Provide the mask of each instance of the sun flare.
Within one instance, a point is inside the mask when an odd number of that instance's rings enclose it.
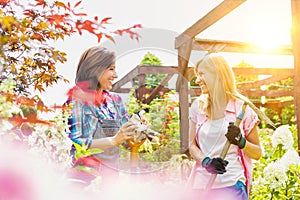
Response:
[[[291,43],[290,36],[290,26],[287,24],[283,24],[283,26],[278,27],[278,24],[263,24],[257,26],[249,32],[250,43],[251,42],[252,43],[262,50],[274,50],[279,47],[283,45],[288,45]]]

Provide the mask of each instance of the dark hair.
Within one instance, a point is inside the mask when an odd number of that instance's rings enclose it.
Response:
[[[103,73],[103,71],[111,65],[115,60],[115,53],[106,49],[106,48],[98,46],[96,46],[88,49],[81,55],[77,68],[76,76],[75,81],[76,85],[79,82],[85,82],[89,81],[90,83],[89,88],[87,89],[95,90],[99,89],[100,85],[98,81],[99,76]]]

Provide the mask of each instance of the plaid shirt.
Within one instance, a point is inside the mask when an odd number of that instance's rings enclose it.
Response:
[[[70,126],[70,131],[69,136],[72,141],[81,145],[83,144],[90,146],[92,142],[93,136],[99,122],[99,119],[107,119],[120,120],[121,124],[127,123],[128,119],[128,114],[121,97],[118,94],[106,91],[105,92],[105,99],[100,106],[83,104],[79,102],[74,100],[70,100],[70,103],[72,103],[72,116],[69,118],[68,123]],[[94,112],[92,112],[91,110],[92,108]]]

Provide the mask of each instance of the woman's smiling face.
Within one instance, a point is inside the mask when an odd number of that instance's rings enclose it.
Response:
[[[113,82],[118,76],[116,70],[115,62],[113,62],[110,66],[105,69],[98,79],[98,80],[100,84],[100,89],[103,90],[111,90],[112,88]]]
[[[204,72],[200,72],[202,71],[199,69],[197,69],[196,75],[196,79],[195,83],[199,85],[202,93],[205,94],[207,94],[208,93],[208,89],[204,80]]]

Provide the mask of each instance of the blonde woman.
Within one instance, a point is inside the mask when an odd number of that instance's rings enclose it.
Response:
[[[189,131],[190,137],[190,145],[189,150],[196,163],[192,186],[195,197],[200,196],[204,189],[205,189],[212,174],[218,174],[209,195],[210,200],[216,199],[229,200],[236,199],[243,200],[248,199],[249,193],[249,188],[251,183],[252,167],[251,159],[257,160],[261,157],[262,152],[257,131],[257,126],[259,122],[258,116],[254,110],[247,105],[244,116],[239,127],[233,125],[237,117],[242,110],[245,99],[250,101],[237,91],[233,72],[224,58],[219,53],[212,53],[204,56],[205,57],[196,63],[195,71],[197,77],[196,83],[200,85],[202,93],[192,104],[190,112],[190,127]],[[219,158],[227,139],[231,144],[225,159]]]

